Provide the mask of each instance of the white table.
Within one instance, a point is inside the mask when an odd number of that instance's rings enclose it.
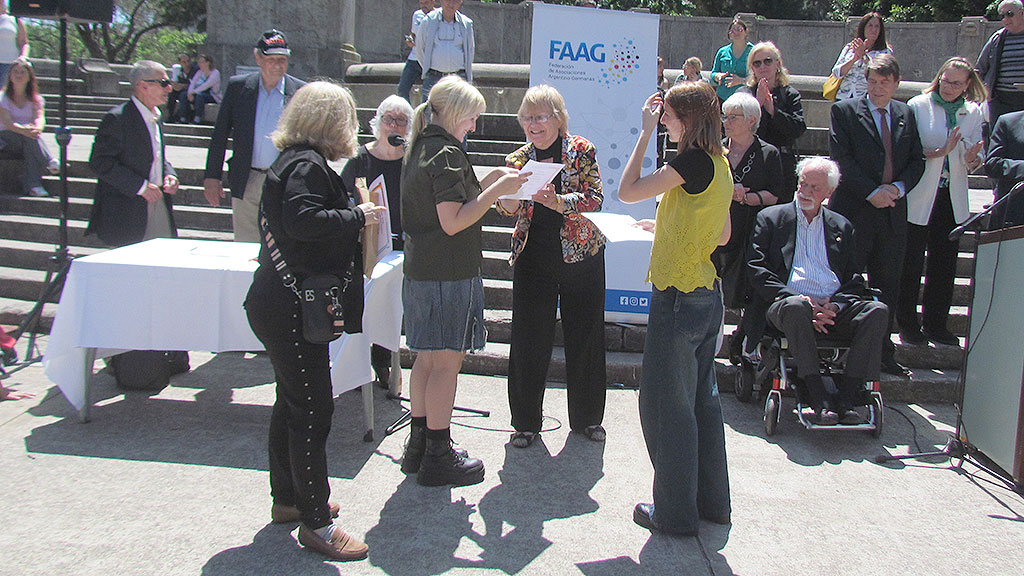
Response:
[[[44,359],[45,371],[86,422],[89,417],[89,388],[95,359],[127,350],[202,350],[214,352],[263,350],[262,344],[251,331],[242,305],[257,265],[259,244],[176,239],[156,239],[73,260],[66,280]],[[364,333],[344,336],[331,343],[333,392],[337,395],[373,381],[369,347],[374,342],[397,352],[400,344],[403,253],[393,252],[376,265],[372,278],[365,281]],[[372,388],[363,388],[364,408],[368,431],[372,434],[373,422]]]

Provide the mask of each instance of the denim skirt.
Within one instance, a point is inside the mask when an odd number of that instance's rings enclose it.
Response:
[[[409,349],[417,352],[447,350],[463,352],[482,350],[486,342],[486,329],[484,323],[484,295],[482,277],[476,277],[453,281],[422,281],[405,278],[403,282],[403,303],[406,338]]]

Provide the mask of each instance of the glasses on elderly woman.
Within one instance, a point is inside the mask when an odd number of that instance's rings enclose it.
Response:
[[[967,86],[967,82],[961,81],[952,81],[943,77],[939,79],[940,83],[951,87],[957,89],[961,89]]]
[[[543,124],[547,123],[553,116],[553,114],[544,114],[540,115],[524,116],[520,119],[523,125],[534,123],[538,123]]]
[[[390,125],[398,127],[405,127],[408,123],[408,119],[404,117],[399,117],[388,115],[383,115],[380,121],[384,124]]]
[[[756,60],[752,61],[752,66],[755,68],[760,68],[763,66],[770,66],[774,61],[772,57],[767,57],[760,60]]]
[[[745,115],[741,114],[723,114],[721,117],[723,123],[731,121],[738,119],[743,119]]]

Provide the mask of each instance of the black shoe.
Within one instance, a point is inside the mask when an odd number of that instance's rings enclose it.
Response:
[[[843,412],[837,422],[842,425],[855,425],[864,424],[864,419],[855,409],[850,409]]]
[[[405,446],[401,462],[401,471],[407,475],[416,474],[420,469],[425,451],[426,445],[426,428],[421,426],[410,425],[410,434]],[[468,457],[468,453],[463,449],[458,447],[453,447],[456,453],[465,458]]]
[[[835,426],[839,421],[839,417],[837,413],[829,409],[822,409],[817,412],[816,424],[820,426]]]
[[[480,459],[463,457],[452,444],[451,440],[435,441],[428,438],[426,442],[426,447],[420,468],[417,475],[417,483],[426,486],[441,486],[445,485],[464,486],[476,484],[483,481],[485,473],[484,464]]]
[[[916,327],[904,329],[900,329],[900,338],[903,344],[919,346],[920,345],[926,345],[928,340],[924,335],[920,329]]]
[[[654,518],[655,514],[654,504],[639,503],[634,507],[633,516],[633,521],[638,525],[653,532],[659,532],[683,536],[698,536],[698,531],[686,532],[674,532],[665,530],[657,524]]]
[[[383,389],[388,389],[390,382],[390,366],[384,365],[379,366],[374,364],[373,368],[378,386]]]
[[[906,378],[911,376],[910,370],[900,364],[893,358],[888,359],[883,359],[881,363],[881,370],[886,373]]]
[[[940,330],[933,330],[925,329],[923,332],[923,336],[937,344],[960,347],[959,339],[948,330],[944,328]]]

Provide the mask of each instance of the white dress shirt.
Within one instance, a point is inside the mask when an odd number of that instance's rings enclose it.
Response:
[[[803,212],[798,209],[796,242],[790,276],[787,282],[787,288],[796,293],[811,297],[817,301],[822,301],[832,296],[840,287],[839,279],[829,264],[825,242],[824,225],[821,210],[809,223]]]

